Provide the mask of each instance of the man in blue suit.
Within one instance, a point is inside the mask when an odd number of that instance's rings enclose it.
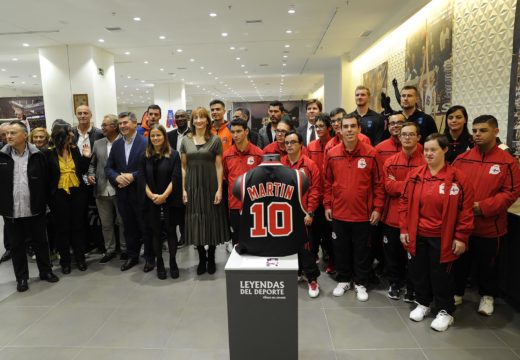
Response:
[[[105,169],[106,176],[116,190],[117,204],[124,226],[124,234],[127,244],[128,260],[121,266],[121,270],[125,271],[138,264],[141,243],[144,239],[146,264],[143,270],[147,272],[154,269],[154,257],[144,226],[142,210],[145,194],[144,183],[139,180],[139,169],[148,144],[146,138],[137,133],[137,118],[133,112],[123,112],[118,115],[118,125],[122,137],[114,142]]]

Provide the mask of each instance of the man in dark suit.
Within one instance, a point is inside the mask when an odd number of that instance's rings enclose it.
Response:
[[[262,127],[259,131],[259,137],[258,141],[257,146],[263,149],[274,141],[275,141],[275,131],[278,123],[282,118],[284,111],[285,111],[283,103],[279,101],[274,101],[269,104],[268,111],[270,122]]]
[[[138,264],[141,242],[144,241],[146,263],[143,270],[147,272],[152,270],[155,266],[154,257],[150,242],[145,233],[142,209],[145,195],[144,184],[139,179],[139,168],[147,146],[147,141],[145,137],[137,133],[137,119],[134,113],[130,112],[119,113],[119,128],[122,138],[114,142],[105,169],[105,174],[116,191],[118,209],[122,217],[124,226],[124,234],[127,244],[128,260],[121,266],[121,270],[125,271]]]
[[[315,120],[317,115],[321,113],[323,109],[323,105],[319,100],[315,99],[311,99],[306,101],[306,110],[307,120],[304,124],[297,128],[297,132],[302,135],[304,145],[307,146],[312,141],[318,138],[315,126]]]
[[[126,243],[124,240],[123,229],[124,229],[117,205],[116,191],[110,183],[105,175],[105,169],[110,151],[114,142],[120,138],[118,127],[118,116],[111,114],[104,117],[101,127],[105,137],[98,140],[94,143],[90,165],[88,171],[88,178],[89,184],[94,185],[94,194],[101,224],[104,241],[104,255],[100,262],[102,264],[106,264],[116,256],[115,251],[116,236],[115,231],[115,220],[117,215],[117,222],[119,225],[119,236],[122,253],[126,255]]]

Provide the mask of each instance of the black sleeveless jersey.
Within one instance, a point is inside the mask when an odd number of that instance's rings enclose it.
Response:
[[[285,256],[297,253],[307,240],[307,234],[304,222],[305,213],[301,202],[301,198],[307,187],[307,181],[304,174],[299,171],[288,168],[277,162],[264,162],[248,172],[241,178],[240,191],[243,204],[241,215],[241,222],[237,252],[260,256]]]

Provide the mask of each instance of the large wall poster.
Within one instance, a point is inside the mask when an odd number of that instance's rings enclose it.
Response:
[[[426,113],[435,117],[446,113],[451,104],[452,94],[452,44],[453,22],[453,1],[445,1],[443,7],[436,13],[432,14],[418,30],[407,38],[406,44],[405,67],[405,85],[414,85],[419,89],[420,97],[419,107]]]
[[[250,114],[250,127],[254,130],[258,131],[261,127],[267,123],[269,119],[268,110],[270,101],[261,101],[257,102],[233,102],[233,112],[238,108],[244,108],[249,110]],[[303,118],[304,120],[306,114],[304,101],[293,100],[289,101],[282,101],[285,109],[288,115],[295,124],[301,124]]]
[[[369,105],[370,108],[377,112],[382,112],[383,110],[381,104],[381,92],[387,93],[386,85],[387,83],[388,66],[388,62],[384,62],[373,69],[363,74],[363,85],[370,89],[371,95]]]
[[[30,128],[42,127],[46,127],[46,123],[44,107],[43,96],[31,96],[29,97],[10,97],[0,98],[0,120],[4,119],[7,120],[12,120],[24,118],[28,121]]]

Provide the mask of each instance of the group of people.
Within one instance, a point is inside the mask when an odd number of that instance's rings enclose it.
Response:
[[[58,249],[62,274],[71,273],[71,250],[78,270],[85,271],[85,223],[88,198],[94,196],[101,222],[104,241],[102,264],[116,258],[116,234],[118,229],[123,272],[137,265],[144,243],[145,273],[156,268],[158,279],[168,278],[161,251],[166,238],[169,251],[169,273],[172,278],[180,277],[176,261],[177,225],[185,242],[196,247],[199,258],[197,274],[216,273],[215,248],[231,239],[233,246],[240,242],[241,213],[245,211],[259,217],[258,209],[244,209],[240,199],[232,196],[235,180],[261,163],[263,154],[278,154],[282,165],[305,173],[309,186],[301,201],[308,240],[298,253],[301,277],[307,279],[309,295],[314,298],[320,294],[318,261],[320,246],[327,273],[334,275],[338,283],[331,295],[340,297],[353,288],[359,301],[366,301],[375,258],[382,265],[389,281],[388,298],[417,303],[409,318],[421,322],[428,314],[434,301],[436,316],[431,325],[436,331],[445,331],[452,323],[455,306],[461,303],[472,263],[477,267],[477,282],[481,298],[478,311],[485,315],[493,314],[494,298],[498,295],[496,258],[500,242],[507,233],[507,210],[520,194],[520,169],[516,159],[497,146],[498,122],[492,115],[483,115],[474,119],[471,134],[466,108],[454,105],[446,114],[444,134],[438,133],[435,121],[417,108],[418,90],[407,85],[400,91],[402,111],[385,117],[369,109],[370,89],[360,85],[355,90],[356,110],[350,113],[339,107],[326,114],[320,101],[313,99],[306,102],[306,120],[300,127],[284,115],[285,109],[280,101],[271,102],[268,110],[270,121],[257,132],[251,129],[248,109],[235,109],[232,121],[225,121],[225,103],[213,99],[209,111],[202,107],[192,110],[190,120],[185,110],[175,112],[176,128],[168,133],[159,122],[162,116],[160,106],[150,105],[147,110],[148,129],[141,135],[135,114],[128,112],[105,116],[99,130],[91,124],[91,111],[85,104],[76,108],[77,128],[60,119],[53,122],[50,135],[43,129],[34,129],[30,135],[24,123],[13,121],[7,128],[7,143],[0,151],[0,214],[4,216],[6,237],[10,241],[18,291],[28,290],[28,271],[25,243],[29,237],[37,261],[41,279],[53,282],[59,279],[51,270],[46,232],[48,206],[54,235],[51,247]]]

